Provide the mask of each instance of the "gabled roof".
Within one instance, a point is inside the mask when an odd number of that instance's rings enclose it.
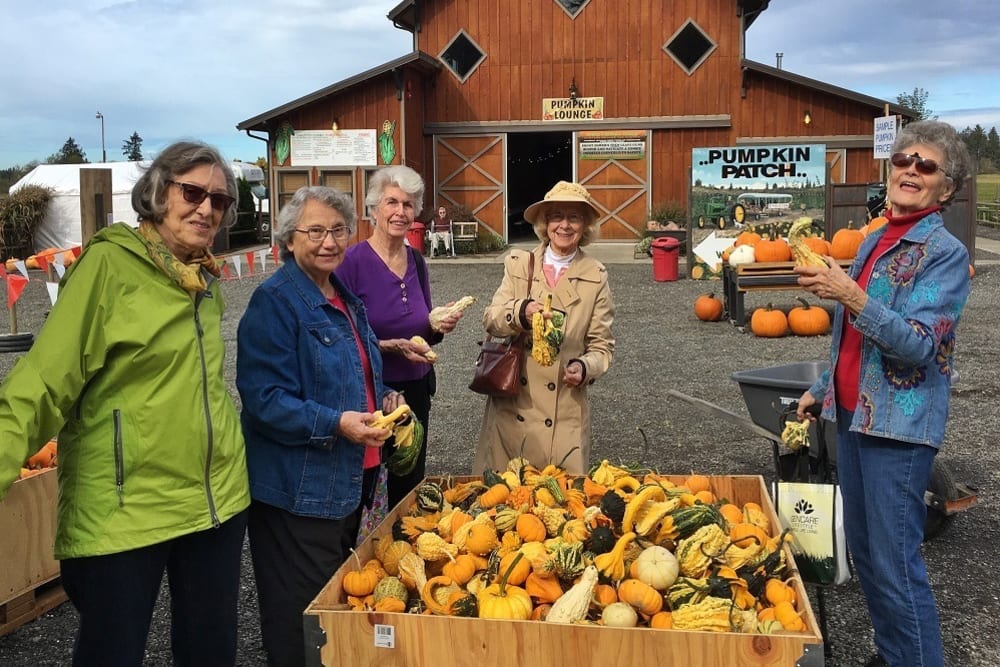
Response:
[[[328,96],[335,94],[402,68],[411,67],[426,74],[438,71],[442,66],[438,60],[423,52],[415,51],[381,65],[336,83],[241,122],[236,126],[238,130],[250,130],[267,131],[267,123],[274,118],[292,111]]]
[[[874,107],[881,111],[888,104],[891,113],[901,115],[911,119],[918,115],[915,111],[901,105],[812,79],[754,61],[743,59],[741,65],[744,72],[755,72],[836,96],[854,101]]]
[[[386,15],[393,23],[395,27],[414,33],[420,30],[420,14],[418,0],[403,0]],[[750,26],[760,13],[767,9],[770,0],[737,0],[739,14],[747,17],[746,27]]]

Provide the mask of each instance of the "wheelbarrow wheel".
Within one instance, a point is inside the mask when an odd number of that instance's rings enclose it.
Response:
[[[34,334],[30,333],[19,333],[15,334],[0,334],[0,353],[5,352],[20,352],[29,350],[32,346],[34,341]]]
[[[955,500],[961,497],[961,493],[951,472],[944,462],[935,458],[932,467],[928,487],[928,491],[946,500]],[[928,505],[924,529],[924,541],[928,541],[944,531],[952,517],[944,512]]]

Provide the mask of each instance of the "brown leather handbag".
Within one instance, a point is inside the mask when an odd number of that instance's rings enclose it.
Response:
[[[514,397],[519,393],[521,372],[525,356],[524,333],[508,338],[498,338],[491,336],[479,342],[480,350],[476,360],[474,376],[469,386],[472,391],[490,396],[501,397]],[[534,255],[531,253],[529,262],[528,285],[528,294],[529,298],[534,269]]]

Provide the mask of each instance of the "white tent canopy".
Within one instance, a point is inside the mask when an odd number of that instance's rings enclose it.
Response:
[[[53,195],[44,219],[35,233],[35,251],[51,247],[63,249],[81,245],[82,239],[80,201],[80,168],[106,168],[112,171],[112,221],[123,221],[137,227],[136,214],[131,205],[131,190],[150,162],[142,162],[121,162],[86,164],[46,164],[38,166],[10,187],[11,194],[27,185],[37,185],[52,189]]]

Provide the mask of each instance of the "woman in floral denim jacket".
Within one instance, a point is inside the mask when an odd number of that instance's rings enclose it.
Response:
[[[914,667],[943,665],[941,634],[935,603],[920,550],[926,513],[924,499],[934,458],[943,441],[948,411],[956,327],[969,292],[969,257],[965,246],[946,230],[939,211],[949,203],[970,173],[969,159],[961,139],[950,125],[934,121],[914,122],[902,129],[894,145],[888,188],[888,224],[867,236],[847,274],[834,261],[827,267],[798,267],[799,285],[820,297],[836,300],[830,368],[799,400],[799,418],[806,418],[806,409],[821,399],[823,418],[837,421],[838,480],[842,491],[846,537],[874,626],[877,652],[868,664]]]

